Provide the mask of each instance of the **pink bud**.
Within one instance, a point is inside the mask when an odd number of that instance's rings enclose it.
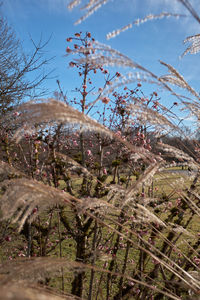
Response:
[[[5,239],[6,241],[10,242],[11,241],[11,237],[10,236],[6,236]]]
[[[74,62],[70,62],[69,65],[70,67],[74,67],[75,65],[75,63]]]
[[[37,212],[38,210],[36,206],[32,211],[33,214]]]
[[[67,54],[68,52],[69,54],[72,50],[68,47],[66,49]]]

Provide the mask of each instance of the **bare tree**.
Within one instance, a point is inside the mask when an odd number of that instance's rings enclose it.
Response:
[[[44,67],[49,61],[49,59],[44,58],[44,48],[48,42],[43,43],[41,39],[37,44],[31,39],[33,46],[33,50],[31,54],[25,54],[23,50],[22,46],[20,42],[17,38],[14,31],[8,24],[5,18],[0,14],[0,112],[1,114],[5,112],[11,108],[13,104],[19,103],[24,97],[29,96],[41,96],[44,92],[40,87],[41,83],[48,77],[49,73],[47,75],[44,71]]]

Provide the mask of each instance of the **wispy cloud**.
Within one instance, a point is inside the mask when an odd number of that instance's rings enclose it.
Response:
[[[67,10],[67,7],[68,1],[64,0],[41,0],[39,1],[35,0],[40,7],[45,8],[50,12],[59,13],[65,14]]]
[[[148,7],[148,8],[152,8],[157,10],[164,9],[170,10],[170,12],[182,13],[186,10],[183,11],[183,6],[178,1],[174,0],[151,0],[147,1],[147,0],[145,1]]]
[[[122,0],[123,4],[117,6],[119,7],[121,6],[122,11],[128,10],[130,16],[130,12],[131,12],[133,16],[133,21],[135,17],[139,17],[141,18],[148,14],[158,14],[162,12],[167,12],[171,13],[184,14],[188,15],[188,18],[182,18],[180,24],[182,24],[182,27],[185,31],[186,36],[192,34],[196,34],[200,32],[200,24],[194,19],[186,8],[177,0]],[[198,0],[190,0],[190,2],[194,9],[200,14],[200,1]],[[116,4],[119,1],[115,0]],[[118,9],[116,8],[112,8],[116,10]],[[128,22],[131,21],[130,19]]]
[[[190,16],[189,12],[186,9],[178,0],[122,0],[114,0],[112,4],[109,8],[114,12],[119,10],[123,12],[128,10],[130,16],[130,11],[133,15],[133,20],[139,13],[139,17],[144,17],[145,15],[150,13],[157,14],[163,11],[174,13],[188,14]],[[18,1],[12,0],[4,1],[3,4],[4,9],[8,14],[13,16],[17,13],[24,18],[28,17],[33,11],[42,10],[47,13],[65,14],[69,13],[67,7],[69,0],[22,0]],[[194,18],[184,18],[183,23],[184,27],[187,23],[187,30],[197,33],[200,26]],[[200,0],[190,0],[191,4],[192,4],[196,11],[200,13]],[[100,9],[107,9],[107,5],[105,8],[104,6]],[[84,3],[85,1],[81,1]]]
[[[42,11],[47,13],[60,14],[66,14],[68,13],[67,8],[67,0],[22,0],[18,1],[12,0],[8,0],[10,1],[4,1],[3,4],[3,10],[5,11],[6,15],[8,15],[12,17],[16,16],[16,14],[22,18],[26,18],[30,16],[33,12],[37,12]]]
[[[187,11],[185,7],[180,1],[176,0],[145,0],[145,5],[149,6],[148,7],[148,8],[159,9],[157,10],[164,9],[168,9],[171,11],[169,12],[183,13],[187,13]],[[200,2],[197,0],[190,0],[190,2],[194,9],[198,12],[200,9]]]
[[[177,0],[145,0],[145,4],[146,4],[149,10],[158,11],[166,11],[176,13],[184,14],[188,15],[188,18],[184,18],[181,22],[185,30],[186,34],[191,34],[191,33],[195,34],[199,32],[200,32],[200,24],[191,16],[190,12],[186,9],[184,5],[182,4]],[[190,2],[193,7],[196,11],[196,12],[200,14],[200,1],[196,0],[190,0]]]

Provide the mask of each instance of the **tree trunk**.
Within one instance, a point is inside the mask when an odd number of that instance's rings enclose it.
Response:
[[[85,276],[85,271],[80,271],[82,272],[75,273],[73,282],[72,283],[72,294],[77,296],[81,298],[82,297],[83,289],[83,284]],[[76,240],[77,245],[76,256],[76,261],[79,262],[83,263],[85,260],[86,242],[86,237],[83,233],[83,235],[78,236]]]

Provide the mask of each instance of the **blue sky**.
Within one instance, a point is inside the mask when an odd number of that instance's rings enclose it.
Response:
[[[81,15],[80,6],[71,11],[67,9],[68,0],[4,0],[2,11],[22,42],[26,52],[31,51],[30,35],[36,43],[42,37],[45,42],[51,35],[51,39],[46,48],[46,57],[55,57],[48,67],[48,70],[54,69],[53,78],[44,83],[49,90],[49,97],[57,88],[56,79],[59,79],[64,90],[70,97],[71,90],[75,88],[79,80],[77,75],[68,66],[70,58],[65,57],[65,50],[67,46],[66,38],[80,31],[90,31],[98,42],[106,43],[118,50],[146,68],[160,76],[167,73],[167,70],[159,64],[159,59],[174,66],[199,93],[200,89],[198,80],[200,73],[200,65],[199,54],[195,55],[189,54],[180,60],[179,57],[184,51],[186,47],[182,42],[188,36],[200,33],[200,25],[193,19],[182,5],[177,0],[116,0],[110,1],[86,20],[79,25],[75,26],[74,23]],[[159,20],[150,21],[139,26],[135,26],[131,29],[122,33],[114,39],[106,40],[106,34],[127,24],[138,18],[142,18],[151,13],[158,14],[164,11],[166,12],[188,14],[188,18],[170,18]],[[193,0],[192,3],[198,13],[200,13],[200,0]],[[164,94],[164,101],[166,105],[170,98]],[[151,93],[154,88],[148,88]]]

